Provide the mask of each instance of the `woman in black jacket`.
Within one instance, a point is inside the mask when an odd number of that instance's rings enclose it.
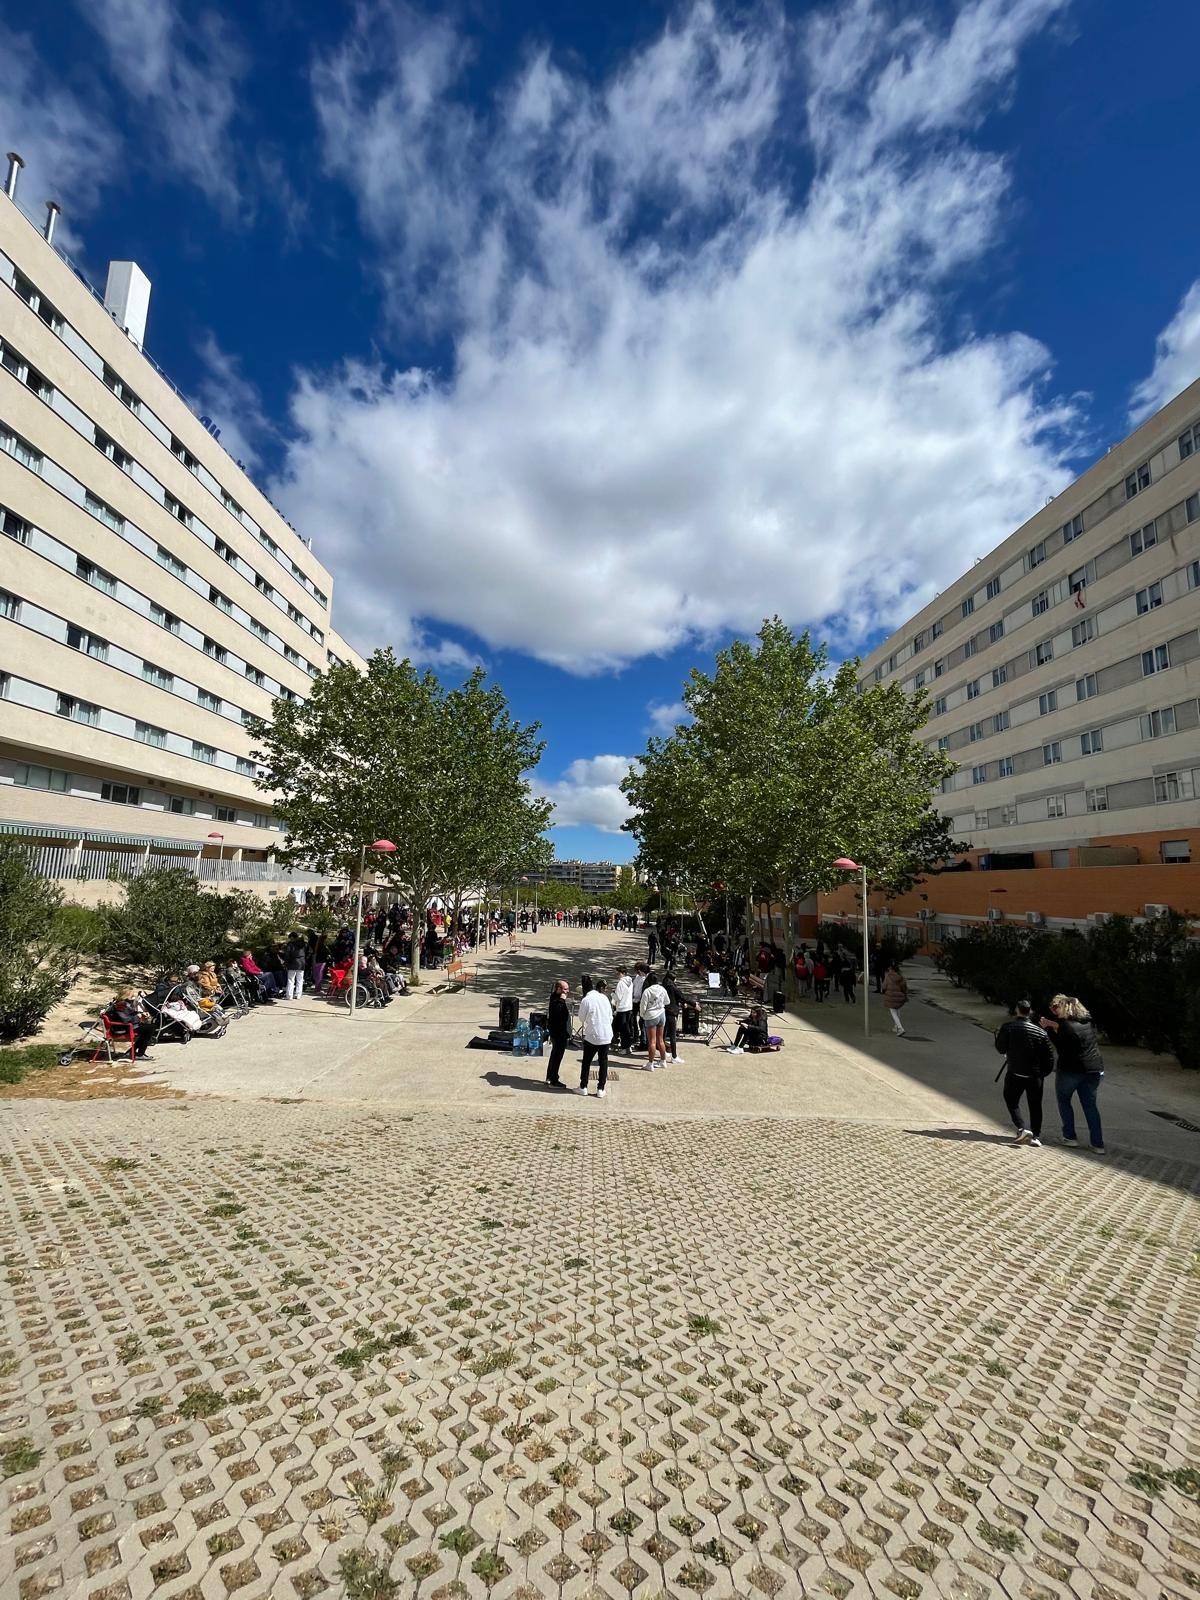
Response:
[[[1056,1096],[1062,1125],[1063,1143],[1070,1146],[1077,1145],[1073,1101],[1077,1094],[1087,1124],[1093,1152],[1103,1153],[1105,1148],[1097,1097],[1104,1071],[1103,1059],[1098,1046],[1097,1031],[1087,1010],[1077,998],[1060,994],[1054,997],[1049,1006],[1050,1016],[1041,1018],[1041,1026],[1050,1034],[1057,1055]]]

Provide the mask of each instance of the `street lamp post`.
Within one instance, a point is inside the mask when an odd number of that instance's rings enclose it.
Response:
[[[222,875],[220,868],[223,864],[223,845],[224,835],[220,832],[213,832],[208,835],[208,839],[220,841],[219,848],[219,863],[218,882],[222,881]]]
[[[349,1014],[352,1020],[356,1009],[356,995],[358,986],[364,885],[363,880],[365,868],[365,852],[369,847],[373,852],[390,853],[396,850],[395,843],[379,838],[369,846],[365,844],[360,848],[360,859],[358,871],[358,888],[353,963],[351,977],[349,1007]],[[414,919],[414,937],[416,937]]]
[[[863,975],[863,1011],[864,1037],[870,1037],[869,1008],[870,982],[868,912],[867,870],[865,865],[861,866],[847,857],[840,857],[832,865],[839,870],[861,872]]]

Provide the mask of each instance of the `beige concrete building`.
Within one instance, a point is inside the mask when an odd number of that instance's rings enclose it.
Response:
[[[93,885],[141,860],[192,866],[203,878],[257,881],[268,892],[324,881],[309,874],[284,874],[271,859],[280,828],[259,788],[244,718],[268,713],[276,696],[302,697],[329,660],[359,658],[330,628],[332,579],[300,534],[272,506],[142,349],[150,285],[133,263],[113,263],[103,301],[13,202],[8,196],[0,195],[0,627],[0,830],[37,842],[47,872]]]
[[[1162,903],[1200,912],[1200,882],[1195,868],[1200,832],[1200,392],[1198,381],[1136,430],[866,658],[863,681],[898,681],[907,691],[924,688],[932,699],[927,738],[960,763],[940,799],[956,836],[970,845],[972,866],[1023,868],[1019,876],[989,872],[970,887],[947,873],[925,884],[928,917],[1008,917],[1078,923],[1116,909],[1149,915]],[[1109,873],[1103,887],[1088,869]]]

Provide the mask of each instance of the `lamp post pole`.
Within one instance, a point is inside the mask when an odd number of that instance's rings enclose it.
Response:
[[[863,954],[863,1011],[864,1037],[870,1037],[870,1014],[869,1010],[870,978],[867,870],[865,864],[861,865],[846,857],[840,857],[832,865],[839,870],[861,872],[862,948]]]
[[[365,868],[365,853],[368,846],[364,843],[360,850],[360,859],[358,871],[358,889],[353,960],[351,976],[349,1007],[349,1015],[352,1020],[356,1009],[356,1000],[359,972],[364,885],[363,880]],[[395,850],[395,845],[389,841],[380,839],[369,846],[374,851],[387,853]]]

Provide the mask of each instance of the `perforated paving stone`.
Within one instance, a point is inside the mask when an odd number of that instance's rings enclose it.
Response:
[[[1195,1172],[1146,1160],[1109,1166],[850,1123],[745,1120],[727,1124],[420,1111],[413,1117],[352,1107],[201,1103],[24,1104],[0,1120],[5,1285],[0,1363],[0,1595],[98,1600],[431,1596],[699,1596],[1092,1597],[1200,1595],[1200,1496],[1196,1337],[1200,1308]]]

